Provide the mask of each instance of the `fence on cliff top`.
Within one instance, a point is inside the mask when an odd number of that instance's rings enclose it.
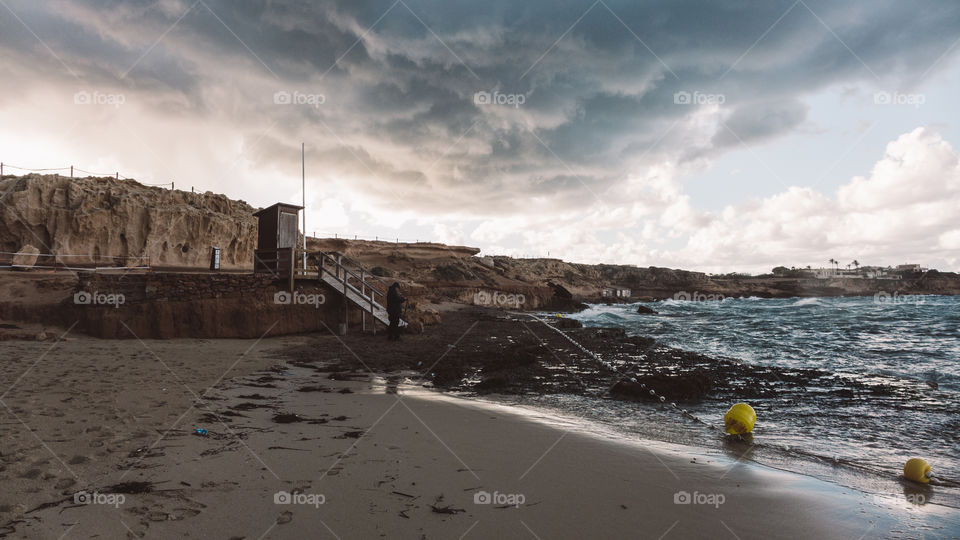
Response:
[[[72,165],[64,167],[52,168],[29,168],[12,165],[4,162],[0,162],[0,179],[7,173],[7,169],[11,169],[28,172],[43,172],[69,171],[69,177],[74,179],[76,173],[81,173],[87,175],[84,177],[113,177],[116,179],[132,180],[136,181],[135,179],[122,175],[118,172],[102,173],[92,172],[78,168]],[[172,181],[168,183],[152,184],[141,183],[142,185],[158,187],[170,186],[170,190],[175,189],[175,182]],[[55,174],[61,174],[57,172]]]

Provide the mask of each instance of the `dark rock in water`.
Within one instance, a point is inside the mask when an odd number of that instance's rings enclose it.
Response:
[[[458,365],[442,364],[437,366],[432,374],[432,382],[439,387],[447,387],[456,385],[460,383],[465,375],[465,369]]]
[[[484,368],[486,372],[494,371],[514,369],[535,364],[542,358],[548,358],[551,354],[550,350],[542,344],[539,343],[530,345],[523,345],[515,344],[504,348],[503,350],[487,359]]]
[[[485,378],[474,386],[476,391],[494,391],[506,387],[510,384],[510,380],[506,376],[500,375],[493,375]]]
[[[639,305],[637,311],[638,314],[658,314],[656,311],[646,306],[642,305]]]
[[[701,371],[694,371],[687,373],[672,375],[661,374],[638,377],[637,382],[621,381],[614,385],[610,390],[611,394],[632,399],[647,401],[659,401],[659,396],[663,396],[669,401],[695,401],[703,398],[713,389],[713,382],[707,374]],[[654,396],[649,393],[650,389],[654,389],[658,395]],[[641,386],[646,383],[646,388]]]
[[[626,338],[626,331],[622,328],[585,328],[582,333],[576,334],[585,338],[588,340],[600,340],[621,339]]]
[[[561,329],[582,328],[583,326],[581,322],[575,319],[563,318],[556,318],[554,322],[555,327]]]

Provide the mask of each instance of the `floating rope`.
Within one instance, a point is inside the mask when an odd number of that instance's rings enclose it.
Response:
[[[541,318],[531,314],[527,314],[535,320],[543,324],[559,334],[585,354],[593,359],[605,368],[615,373],[624,377],[628,377],[631,382],[637,383],[637,378],[628,374],[622,374],[614,364],[605,361],[596,354],[589,350],[558,328],[548,323]],[[685,409],[680,408],[675,402],[670,402],[669,405],[680,413],[684,417],[706,426],[711,429],[716,429],[715,426],[708,424]],[[645,383],[640,383],[641,389],[647,390],[651,396],[658,398],[660,402],[666,404],[666,399],[664,395],[659,394],[652,388],[648,388]]]

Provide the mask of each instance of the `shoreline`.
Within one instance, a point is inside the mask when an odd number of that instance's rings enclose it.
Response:
[[[51,348],[50,358],[41,356],[49,343],[12,341],[1,345],[42,359],[28,373],[31,392],[6,398],[35,438],[8,414],[4,435],[27,443],[4,453],[0,479],[14,488],[0,503],[0,537],[58,537],[72,527],[71,535],[173,536],[192,533],[241,538],[265,522],[266,537],[298,537],[327,527],[348,538],[357,523],[374,522],[358,536],[460,537],[456,526],[477,524],[470,534],[520,536],[532,528],[541,537],[608,536],[700,536],[733,531],[741,538],[762,537],[764,523],[790,537],[907,536],[918,529],[943,537],[960,535],[955,509],[937,503],[937,490],[869,491],[740,457],[740,450],[661,441],[640,432],[617,432],[588,418],[503,402],[523,394],[460,396],[441,384],[460,372],[455,367],[500,366],[522,383],[543,374],[523,338],[532,343],[553,333],[488,310],[451,313],[440,332],[408,338],[387,348],[380,337],[311,335],[250,340],[151,340],[141,343],[78,337]],[[266,498],[282,490],[325,496],[343,518],[285,510]],[[115,509],[73,503],[77,490],[106,492],[119,486],[128,501]],[[531,495],[519,509],[475,505],[471,497],[481,487],[491,493]],[[725,498],[715,506],[673,504],[672,495],[680,492]],[[404,384],[404,373],[421,373],[441,391]],[[675,519],[653,534],[647,513]],[[8,365],[12,379],[34,360],[23,354],[19,364]],[[505,529],[480,525],[510,512]],[[328,481],[338,476],[337,489],[311,492]],[[563,395],[562,383],[541,388],[552,395]],[[612,351],[632,342],[606,338]],[[204,406],[189,407],[194,394],[204,395]],[[545,464],[546,477],[524,482]],[[103,417],[103,425],[87,425],[69,426]],[[208,436],[193,436],[193,427],[209,429]],[[126,484],[145,481],[142,493]],[[36,441],[50,444],[55,460]],[[909,504],[919,494],[928,505]],[[599,381],[606,376],[588,368]],[[247,517],[237,521],[236,507]],[[413,493],[412,486],[431,488]]]
[[[921,485],[905,480],[899,470],[893,472],[873,470],[857,463],[831,462],[816,454],[783,452],[780,448],[757,441],[750,443],[734,441],[721,435],[719,431],[709,431],[705,435],[715,435],[715,444],[710,445],[705,441],[701,444],[688,440],[669,440],[649,433],[630,430],[612,423],[586,417],[549,405],[514,400],[516,396],[487,396],[441,392],[427,389],[416,393],[430,395],[429,400],[443,395],[449,399],[480,403],[485,406],[506,408],[519,416],[532,418],[557,429],[575,430],[590,436],[633,444],[639,444],[669,452],[685,452],[711,459],[733,459],[746,465],[755,466],[792,475],[799,475],[843,489],[856,492],[879,501],[884,500],[896,507],[932,505],[952,511],[960,509],[960,494],[955,485],[939,484]]]
[[[383,535],[393,538],[522,537],[532,532],[540,538],[611,537],[686,537],[731,533],[738,538],[785,537],[817,536],[827,538],[894,535],[924,528],[935,534],[957,534],[960,524],[939,508],[886,510],[867,495],[812,478],[718,456],[703,448],[669,447],[647,441],[603,437],[570,427],[566,430],[510,408],[418,389],[411,391],[377,379],[333,380],[318,368],[291,367],[270,389],[256,386],[267,371],[229,380],[212,392],[221,410],[255,402],[230,424],[239,437],[212,430],[206,438],[178,432],[163,443],[163,455],[149,456],[125,480],[150,483],[151,491],[127,495],[122,506],[62,504],[37,511],[15,533],[29,537],[59,536],[69,527],[73,536],[135,533],[157,538],[183,535],[278,538],[313,537],[365,538]],[[276,504],[273,497],[280,492],[298,494],[298,501],[323,500],[322,504]],[[485,492],[502,499],[502,504],[476,503],[474,497]],[[684,491],[697,502],[678,505],[673,498]],[[297,415],[299,421],[276,423],[277,415]],[[298,391],[309,386],[325,390]]]

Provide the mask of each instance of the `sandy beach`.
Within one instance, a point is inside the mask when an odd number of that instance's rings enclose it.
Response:
[[[800,475],[784,473],[741,460],[735,447],[724,453],[626,438],[591,430],[581,422],[506,406],[446,396],[423,388],[416,371],[393,372],[384,377],[360,372],[329,372],[328,359],[303,360],[303,346],[317,340],[338,340],[333,335],[255,340],[104,341],[81,337],[56,343],[3,342],[5,357],[20,359],[4,365],[4,381],[20,378],[4,398],[1,535],[12,538],[304,538],[692,538],[800,538],[951,537],[960,531],[956,511],[932,504],[916,507],[894,497],[880,498]],[[285,359],[284,350],[299,352]]]

